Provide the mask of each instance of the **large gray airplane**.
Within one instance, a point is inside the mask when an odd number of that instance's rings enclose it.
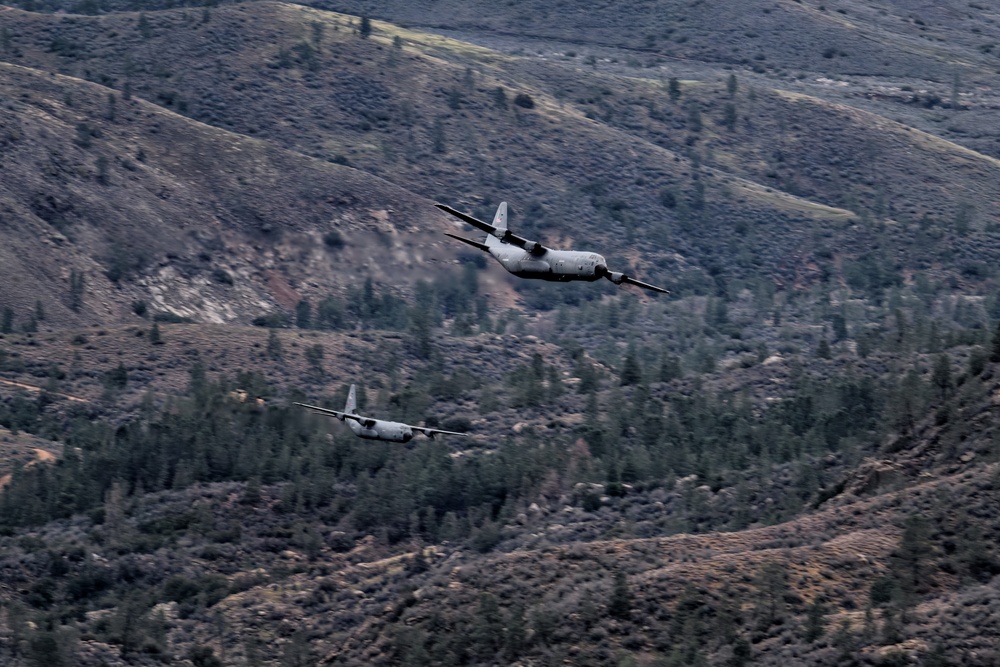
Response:
[[[449,236],[490,254],[501,263],[508,272],[520,277],[562,282],[575,281],[596,281],[603,277],[617,285],[630,284],[660,293],[669,293],[668,290],[634,279],[623,273],[609,270],[605,258],[598,254],[584,251],[554,250],[519,236],[507,229],[507,203],[502,201],[495,214],[492,225],[443,204],[434,204],[440,209],[487,233],[483,243],[445,232]]]
[[[357,414],[356,387],[353,383],[350,388],[344,411],[337,411],[321,407],[295,402],[294,404],[323,414],[335,417],[341,421],[347,421],[349,428],[359,437],[365,439],[407,443],[413,438],[415,432],[421,432],[432,439],[436,433],[461,436],[468,436],[468,434],[420,426],[409,425],[404,423],[381,420],[363,416]]]

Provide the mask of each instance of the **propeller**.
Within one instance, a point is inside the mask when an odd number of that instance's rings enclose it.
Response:
[[[605,277],[615,284],[620,286],[628,277],[627,275],[621,272],[616,272],[610,271],[605,273]]]

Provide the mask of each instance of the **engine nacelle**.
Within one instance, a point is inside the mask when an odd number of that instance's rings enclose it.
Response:
[[[622,284],[623,280],[627,277],[625,273],[619,272],[610,272],[608,275],[609,279],[615,284],[618,285]]]
[[[531,241],[527,241],[523,247],[525,251],[532,255],[537,255],[542,254],[543,250],[543,246],[537,242]]]

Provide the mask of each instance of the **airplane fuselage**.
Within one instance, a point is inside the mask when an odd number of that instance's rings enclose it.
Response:
[[[545,249],[541,254],[535,254],[516,246],[508,244],[498,244],[489,248],[489,252],[509,272],[520,277],[562,282],[575,281],[596,281],[603,277],[607,271],[607,263],[604,257],[593,252]]]
[[[347,424],[356,435],[364,439],[408,443],[413,437],[413,432],[410,426],[403,423],[380,420],[371,420],[375,422],[369,427],[350,419],[346,419]]]

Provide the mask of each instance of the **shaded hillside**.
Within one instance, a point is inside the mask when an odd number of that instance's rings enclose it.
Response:
[[[314,160],[186,119],[161,108],[93,84],[3,64],[3,170],[0,198],[4,223],[3,261],[4,305],[13,309],[17,326],[129,320],[141,301],[145,310],[212,321],[248,320],[281,307],[290,311],[301,298],[299,290],[325,294],[348,285],[360,286],[364,274],[390,282],[381,263],[372,265],[367,247],[377,246],[395,263],[392,283],[434,273],[424,261],[452,257],[454,249],[439,243],[426,205],[388,183],[346,167]]]

